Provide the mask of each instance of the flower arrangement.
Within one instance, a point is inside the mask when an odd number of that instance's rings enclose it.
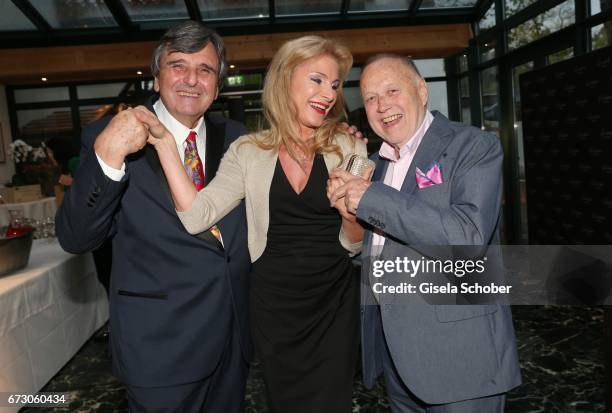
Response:
[[[15,163],[24,163],[29,162],[36,163],[43,159],[47,159],[47,148],[42,141],[41,146],[37,147],[33,147],[22,140],[18,139],[13,142],[9,145],[9,156],[13,159]]]
[[[14,160],[16,172],[13,176],[11,182],[6,186],[14,186],[38,184],[42,184],[42,191],[45,196],[53,196],[53,187],[57,182],[59,175],[59,170],[50,150],[43,142],[38,146],[34,147],[22,140],[17,139],[9,145],[9,156]]]

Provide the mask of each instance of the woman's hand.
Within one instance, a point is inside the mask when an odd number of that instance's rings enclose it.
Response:
[[[184,211],[189,209],[196,196],[197,192],[185,170],[181,159],[173,136],[159,120],[156,115],[151,112],[144,107],[140,106],[133,109],[137,119],[149,130],[149,136],[147,142],[153,145],[156,150],[170,189],[175,206],[178,211]]]
[[[366,146],[368,142],[368,141],[367,137],[354,125],[350,125],[346,122],[341,122],[340,125],[342,130],[346,133],[354,140],[361,140]]]
[[[156,115],[143,106],[139,106],[132,109],[132,110],[138,120],[147,128],[148,128],[149,134],[147,142],[155,147],[158,151],[166,149],[172,149],[177,147],[173,136],[159,120]]]
[[[357,221],[356,215],[348,211],[347,204],[344,198],[338,198],[330,205],[337,209],[342,219],[342,228],[346,237],[352,244],[363,240],[364,229]],[[338,189],[344,186],[344,182],[342,179],[334,177],[330,177],[327,182],[327,197],[331,200],[334,193],[338,192]]]
[[[343,199],[338,199],[330,205],[335,208],[336,208],[342,217],[343,218],[350,221],[356,221],[356,216],[348,211],[346,204]],[[331,200],[333,194],[337,189],[343,185],[343,181],[338,178],[330,178],[327,182],[327,197]]]
[[[367,171],[367,178],[368,179],[352,175],[348,172],[337,168],[331,174],[330,179],[335,179],[340,181],[341,185],[337,186],[330,194],[328,190],[328,198],[330,199],[331,205],[335,205],[338,202],[343,202],[348,212],[352,214],[356,214],[359,203],[364,194],[371,184],[370,180],[373,171]]]

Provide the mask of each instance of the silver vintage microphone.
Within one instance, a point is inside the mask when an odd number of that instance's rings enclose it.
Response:
[[[355,176],[359,176],[365,178],[364,174],[370,167],[373,172],[375,165],[375,163],[366,157],[356,154],[352,154],[347,156],[341,164],[340,168],[346,171]]]

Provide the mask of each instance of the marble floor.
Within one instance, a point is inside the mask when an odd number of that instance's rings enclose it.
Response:
[[[602,307],[549,307],[520,306],[513,308],[524,384],[509,394],[506,411],[510,413],[591,413],[604,411],[603,320]],[[120,412],[127,411],[125,392],[121,385],[110,373],[110,363],[107,357],[104,340],[93,338],[78,353],[48,384],[42,391],[70,392],[72,403],[65,409],[24,408],[22,412],[68,411],[73,412]],[[356,379],[354,389],[353,412],[379,413],[389,411],[381,382],[372,390],[368,390]],[[261,371],[256,362],[251,369],[247,386],[246,413],[266,413]]]

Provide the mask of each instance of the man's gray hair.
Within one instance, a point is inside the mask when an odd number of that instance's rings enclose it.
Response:
[[[379,53],[368,58],[362,69],[362,73],[370,65],[380,60],[387,59],[391,59],[399,61],[403,64],[409,69],[413,71],[413,73],[417,75],[417,80],[422,79],[423,78],[415,64],[413,60],[409,57],[391,53]]]
[[[165,51],[172,52],[178,52],[190,54],[198,52],[211,43],[215,49],[219,61],[218,76],[218,88],[221,89],[227,72],[227,65],[225,57],[225,51],[224,42],[217,32],[205,26],[200,22],[191,20],[187,20],[170,28],[162,37],[159,44],[154,51],[150,68],[153,76],[157,77],[160,71],[161,57]]]

